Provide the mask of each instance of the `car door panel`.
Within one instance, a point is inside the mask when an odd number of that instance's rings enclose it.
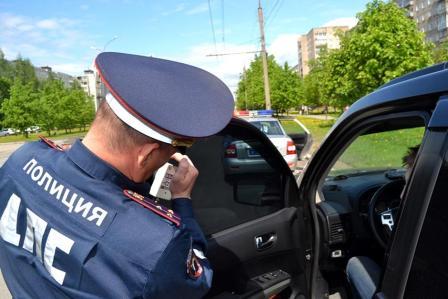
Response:
[[[303,225],[303,210],[297,201],[297,187],[294,176],[283,158],[268,138],[259,130],[242,120],[233,119],[227,128],[219,134],[197,142],[187,153],[198,169],[200,174],[192,194],[194,208],[197,219],[208,239],[208,250],[207,257],[212,265],[214,276],[212,288],[207,297],[212,298],[221,298],[233,295],[244,298],[265,298],[280,293],[305,293],[304,271],[305,249],[299,243],[304,234],[299,234]]]
[[[277,288],[281,289],[288,286],[284,283],[291,276],[299,275],[303,270],[297,260],[297,256],[301,250],[295,241],[293,234],[298,233],[292,228],[297,227],[297,208],[285,208],[275,213],[212,235],[209,239],[209,249],[208,257],[215,272],[214,287],[216,292],[223,291],[232,292],[248,296],[255,293],[254,290],[261,292]],[[287,275],[275,285],[266,284],[266,289],[261,288],[262,283],[257,283],[257,276],[262,276],[282,269]],[[270,247],[263,250],[257,249],[256,238],[265,235],[274,235],[275,240]]]

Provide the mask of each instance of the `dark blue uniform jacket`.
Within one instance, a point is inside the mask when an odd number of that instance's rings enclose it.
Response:
[[[24,145],[12,155],[0,170],[0,267],[13,298],[201,298],[211,285],[212,273],[205,257],[206,241],[197,223],[193,217],[191,202],[187,199],[177,199],[173,201],[173,209],[181,218],[180,226],[133,201],[123,194],[123,189],[129,189],[144,195],[148,193],[149,184],[135,184],[92,153],[78,140],[67,152],[50,147],[45,142],[35,142]]]

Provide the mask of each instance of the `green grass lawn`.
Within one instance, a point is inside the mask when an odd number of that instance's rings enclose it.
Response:
[[[296,133],[303,133],[304,131],[301,126],[296,123],[295,121],[291,120],[284,120],[280,119],[280,122],[282,125],[287,134]]]
[[[0,143],[14,142],[33,141],[39,139],[39,136],[44,136],[49,138],[53,140],[58,139],[63,139],[76,138],[83,137],[86,133],[88,131],[80,131],[77,129],[72,131],[72,133],[65,133],[65,130],[61,130],[56,132],[52,132],[51,138],[47,136],[49,135],[45,132],[41,132],[37,133],[29,134],[29,138],[24,138],[26,137],[20,134],[19,135],[7,136],[0,137]]]
[[[303,124],[304,124],[311,133],[315,144],[320,145],[320,144],[327,133],[335,121],[333,120],[322,120],[305,117],[299,116],[296,118]]]
[[[406,154],[409,148],[420,144],[424,133],[424,128],[413,128],[372,134],[361,136],[355,140],[339,159],[340,164],[333,167],[336,169],[343,169],[352,168],[357,169],[380,168],[398,168],[403,166],[402,159]]]
[[[356,168],[356,169],[379,168],[389,167],[393,168],[402,166],[402,158],[406,153],[409,147],[418,145],[421,141],[424,133],[424,128],[414,128],[378,133],[361,136],[354,141],[339,159],[337,163],[333,168],[334,170],[351,169]],[[313,152],[318,148],[333,124],[335,120],[327,121],[303,117],[296,118],[305,125],[311,132],[313,139]]]

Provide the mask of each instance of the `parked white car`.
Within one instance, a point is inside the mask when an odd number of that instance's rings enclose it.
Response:
[[[273,117],[272,116],[272,110],[260,110],[256,111],[247,111],[247,114],[241,114],[237,115],[249,122],[256,127],[265,134],[271,141],[282,155],[289,167],[293,170],[295,169],[297,165],[298,157],[296,147],[294,141],[288,135],[282,126],[279,120]]]

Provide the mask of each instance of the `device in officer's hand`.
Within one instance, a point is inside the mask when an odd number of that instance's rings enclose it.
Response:
[[[162,167],[157,170],[150,190],[150,194],[155,197],[167,200],[171,200],[171,196],[170,187],[171,181],[176,171],[176,167],[171,164],[167,162]]]

